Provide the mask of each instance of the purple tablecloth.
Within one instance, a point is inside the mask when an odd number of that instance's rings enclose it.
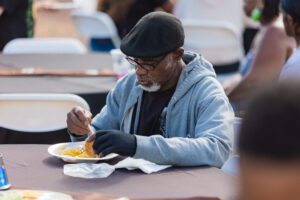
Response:
[[[237,193],[236,191],[237,187],[236,178],[226,174],[222,171],[216,168],[206,167],[181,168],[175,167],[160,172],[147,175],[138,170],[132,171],[118,169],[110,177],[103,179],[84,179],[65,176],[63,173],[63,166],[65,163],[58,159],[49,155],[47,152],[48,145],[0,145],[0,153],[3,154],[8,176],[13,187],[18,188],[23,188],[49,190],[76,193],[92,193],[96,192],[116,196],[127,196],[133,198],[184,198],[200,196],[215,197],[225,200],[233,199]],[[110,162],[115,162],[115,159]]]

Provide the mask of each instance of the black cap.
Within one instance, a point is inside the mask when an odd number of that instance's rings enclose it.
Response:
[[[132,57],[139,58],[149,58],[158,57],[164,55],[177,49],[178,48],[183,46],[184,40],[184,31],[181,22],[174,15],[158,11],[160,12],[152,12],[144,16],[122,40],[120,50],[125,54]]]

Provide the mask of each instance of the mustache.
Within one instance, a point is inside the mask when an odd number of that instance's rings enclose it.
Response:
[[[150,81],[152,80],[148,77],[142,76],[137,76],[137,79],[140,81]]]

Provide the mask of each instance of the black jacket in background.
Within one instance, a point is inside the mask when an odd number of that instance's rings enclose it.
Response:
[[[4,8],[4,11],[0,17],[0,50],[1,52],[6,43],[13,39],[18,38],[22,38],[32,36],[33,25],[32,12],[32,0],[0,0],[0,6]]]

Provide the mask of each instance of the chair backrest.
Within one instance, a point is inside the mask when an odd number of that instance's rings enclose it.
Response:
[[[73,2],[77,8],[77,9],[82,10],[82,11],[91,13],[96,12],[97,4],[98,1],[96,0],[73,0]]]
[[[71,38],[19,38],[11,41],[6,44],[3,50],[4,55],[5,54],[28,54],[32,53],[41,54],[49,53],[56,54],[64,53],[65,54],[83,54],[87,52],[86,48],[79,40]]]
[[[72,108],[76,106],[80,106],[89,111],[89,107],[86,101],[80,97],[76,95],[70,94],[0,94],[0,126],[7,129],[19,131],[24,132],[47,132],[54,131],[66,128],[66,122],[67,114]]]
[[[120,46],[121,41],[118,35],[117,29],[113,21],[109,15],[103,12],[99,12],[89,13],[78,10],[73,12],[72,11],[71,17],[79,34],[80,34],[87,37],[94,38],[104,39],[111,38],[111,39],[113,43],[116,48],[119,48]]]
[[[190,50],[199,53],[212,63],[216,65],[229,64],[241,60],[243,54],[240,36],[238,31],[231,23],[226,21],[206,20],[183,20],[182,22],[184,29],[186,37],[184,46],[186,50]]]

